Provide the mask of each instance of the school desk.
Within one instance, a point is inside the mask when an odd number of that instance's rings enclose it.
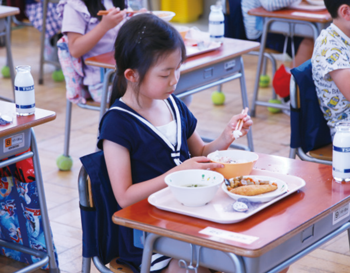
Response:
[[[36,140],[33,127],[40,125],[53,120],[56,118],[55,112],[45,110],[36,108],[35,114],[28,116],[16,116],[16,107],[14,103],[0,101],[0,110],[2,115],[7,115],[13,117],[13,122],[7,125],[0,125],[0,168],[2,168],[32,157],[34,168],[36,185],[40,208],[44,234],[46,244],[47,252],[37,250],[26,247],[22,245],[10,243],[0,238],[0,245],[12,249],[31,255],[34,255],[42,259],[34,264],[29,265],[20,272],[31,272],[35,269],[38,269],[45,265],[49,262],[50,272],[59,272],[55,260],[53,244],[48,215],[40,164]],[[19,155],[16,154],[24,152],[26,153]],[[31,147],[31,151],[27,150]]]
[[[255,81],[253,97],[251,107],[251,115],[255,116],[257,105],[262,106],[271,107],[289,110],[289,106],[274,104],[258,100],[259,81],[263,62],[263,54],[265,50],[267,35],[270,32],[283,34],[292,37],[297,36],[310,37],[316,40],[321,30],[328,26],[332,19],[330,15],[326,9],[317,11],[290,9],[291,8],[270,12],[261,7],[248,11],[248,15],[263,17],[264,21],[264,25],[261,40],[261,44],[258,61],[256,79]],[[274,98],[276,98],[276,94],[274,94]]]
[[[191,259],[194,267],[198,259],[200,264],[218,271],[241,273],[278,272],[288,266],[329,240],[350,228],[350,183],[340,184],[332,180],[332,170],[330,166],[264,154],[260,154],[253,171],[269,171],[279,175],[284,174],[297,176],[305,180],[305,186],[256,213],[243,221],[231,224],[221,224],[163,210],[157,208],[148,203],[147,199],[116,212],[113,216],[113,223],[144,231],[146,237],[144,247],[141,273],[149,272],[150,259],[152,251],[180,259],[185,259],[188,263]],[[211,229],[210,233],[203,234],[204,229]]]
[[[7,64],[9,68],[13,89],[13,96],[14,96],[14,79],[15,77],[13,61],[11,49],[11,17],[16,14],[19,14],[19,8],[15,7],[11,7],[0,5],[0,36],[4,36],[5,37]],[[0,96],[0,99],[7,101],[13,101],[14,97],[13,98],[13,100]]]
[[[182,65],[180,69],[181,76],[176,89],[175,94],[179,97],[184,97],[233,80],[240,79],[242,103],[243,108],[249,107],[244,71],[242,55],[259,48],[260,43],[229,38],[225,38],[222,46],[215,50],[189,57]],[[104,87],[107,91],[108,84],[113,76],[115,67],[114,52],[110,52],[97,56],[89,58],[85,60],[86,65],[92,65],[108,69],[104,77]],[[102,99],[100,117],[102,116],[106,108],[107,94],[104,90]],[[254,151],[253,143],[252,131],[250,130],[247,136],[249,150]],[[234,144],[239,148],[246,149],[243,145]]]

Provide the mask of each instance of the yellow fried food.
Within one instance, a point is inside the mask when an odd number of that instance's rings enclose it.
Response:
[[[262,194],[273,191],[277,189],[277,185],[273,185],[270,184],[266,185],[252,185],[242,186],[235,188],[231,189],[230,192],[235,194],[247,196],[252,196]]]

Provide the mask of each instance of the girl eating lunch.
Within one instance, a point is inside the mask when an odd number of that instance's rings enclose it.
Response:
[[[180,77],[180,67],[186,57],[186,50],[180,34],[168,23],[151,14],[140,14],[129,19],[121,28],[115,43],[115,57],[117,65],[117,74],[111,101],[113,105],[101,120],[98,147],[103,150],[109,176],[114,194],[120,207],[124,208],[146,198],[151,194],[167,186],[164,181],[165,176],[172,172],[188,169],[208,169],[224,167],[219,163],[211,163],[206,156],[212,151],[227,149],[234,140],[233,132],[238,120],[243,119],[242,135],[246,135],[253,122],[247,114],[241,114],[233,116],[219,137],[210,143],[204,144],[196,130],[197,120],[182,101],[176,98],[173,94]],[[141,263],[142,249],[133,246],[133,230],[125,227],[120,227],[121,239],[119,243],[122,250],[120,260],[132,266],[137,273]],[[178,261],[158,254],[153,254],[151,272],[185,272],[185,269],[179,267]],[[199,268],[198,273],[211,272],[207,268]],[[113,97],[117,99],[113,104]]]

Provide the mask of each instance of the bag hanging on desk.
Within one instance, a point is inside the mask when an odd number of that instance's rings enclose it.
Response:
[[[291,76],[290,69],[286,68],[284,64],[283,63],[277,70],[275,73],[272,83],[275,92],[279,97],[284,98],[288,97],[290,93],[290,82]],[[295,63],[295,57],[294,40],[292,36],[291,39],[292,55],[293,63],[293,67]],[[285,56],[287,51],[288,37],[286,35],[283,52],[284,63],[285,63]]]
[[[32,158],[28,158],[15,164],[0,168],[0,238],[6,241],[23,245],[36,250],[46,252],[46,243],[42,226],[42,221],[41,212],[36,184]],[[33,264],[41,259],[39,257],[33,256],[7,248],[0,246],[0,254],[18,261],[29,264]],[[58,264],[57,254],[54,246],[56,264]],[[41,268],[49,269],[49,263]]]

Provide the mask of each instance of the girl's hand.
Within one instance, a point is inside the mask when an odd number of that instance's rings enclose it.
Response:
[[[207,169],[222,168],[225,166],[222,164],[218,163],[214,163],[210,162],[210,159],[204,156],[200,156],[198,157],[194,157],[189,159],[185,161],[180,165],[176,167],[176,170],[180,170],[197,169]]]
[[[104,29],[108,30],[113,28],[123,21],[125,19],[127,11],[125,9],[121,11],[119,8],[116,8],[114,7],[108,10],[110,12],[106,15],[103,15],[102,18],[101,22],[100,22]]]
[[[248,114],[242,114],[243,113],[233,116],[223,132],[225,139],[227,139],[229,143],[232,143],[235,139],[233,135],[233,131],[234,131],[237,125],[238,121],[242,119],[243,121],[243,125],[241,130],[242,134],[242,136],[241,137],[246,135],[248,132],[250,127],[252,126],[253,122]]]

